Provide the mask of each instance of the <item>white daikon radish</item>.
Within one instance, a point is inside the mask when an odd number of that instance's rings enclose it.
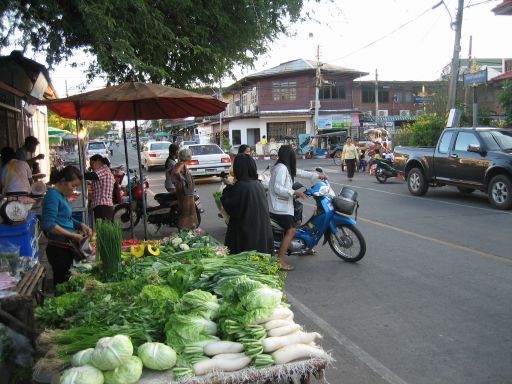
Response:
[[[229,341],[213,341],[213,342],[206,344],[203,348],[204,353],[209,356],[228,353],[236,353],[243,352],[244,348],[243,344],[235,342]]]
[[[294,324],[296,324],[292,321],[283,320],[279,319],[280,320],[272,320],[264,324],[265,329],[268,330]]]
[[[261,319],[256,322],[260,324],[262,323],[266,323],[272,320],[276,320],[280,319],[291,318],[293,321],[293,313],[290,309],[282,307],[277,307],[268,318]]]
[[[296,332],[303,329],[302,328],[299,324],[294,324],[272,329],[267,332],[268,337],[276,337],[288,335]]]
[[[283,319],[283,320],[288,321],[289,321],[293,322],[294,320],[294,315],[292,311],[291,315],[290,315]]]
[[[219,359],[221,358],[204,360],[198,362],[193,365],[193,370],[196,375],[200,376],[204,375],[213,371],[218,371],[231,372],[240,370],[244,368],[250,364],[251,358],[247,356],[235,358],[231,358]]]
[[[306,344],[313,341],[317,338],[321,338],[322,336],[315,332],[309,333],[305,333],[300,331],[289,335],[277,337],[268,337],[262,341],[264,352],[273,352],[279,349],[288,345],[297,344]]]
[[[238,358],[246,356],[245,353],[241,352],[242,353],[225,353],[216,355],[211,358],[213,359],[223,359]]]
[[[276,364],[285,364],[292,361],[300,359],[303,360],[316,357],[317,358],[326,358],[327,356],[326,352],[319,348],[313,347],[309,345],[301,344],[291,344],[279,349],[271,354]]]

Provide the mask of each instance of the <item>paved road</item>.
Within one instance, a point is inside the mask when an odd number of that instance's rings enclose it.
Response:
[[[297,268],[287,276],[286,287],[288,301],[293,305],[298,321],[311,330],[318,330],[324,335],[323,346],[333,354],[337,362],[327,372],[326,378],[331,383],[425,384],[512,383],[512,259],[511,244],[512,211],[498,211],[491,208],[481,192],[465,197],[452,188],[431,189],[426,196],[420,198],[409,195],[405,184],[397,179],[381,185],[368,175],[356,174],[355,180],[349,184],[358,192],[360,204],[358,225],[366,238],[368,248],[366,257],[354,266],[337,259],[327,245],[319,248],[316,256],[291,257],[289,262]],[[197,189],[206,210],[202,226],[219,240],[223,239],[225,227],[219,218],[211,195],[219,186],[218,179],[197,180]],[[299,167],[312,170],[318,165],[323,167],[337,190],[349,182],[329,160],[299,160]],[[163,191],[163,171],[149,173],[151,189],[154,194]],[[135,151],[130,151],[130,161],[135,160]],[[313,209],[306,205],[305,217]],[[258,161],[261,170],[268,162]]]

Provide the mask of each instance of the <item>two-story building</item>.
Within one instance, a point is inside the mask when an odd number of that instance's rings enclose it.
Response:
[[[359,118],[360,112],[354,108],[353,95],[353,80],[368,74],[360,71],[322,63],[320,70],[321,76],[317,77],[317,63],[309,60],[297,59],[248,76],[233,84],[224,90],[223,98],[228,105],[221,121],[211,121],[201,126],[212,125],[214,135],[220,131],[229,132],[229,141],[234,147],[243,143],[254,145],[265,135],[269,141],[284,141],[290,138],[297,138],[299,134],[316,134],[314,124],[316,89],[317,80],[321,84],[319,95],[319,115],[318,122],[319,130],[327,132],[360,125]]]

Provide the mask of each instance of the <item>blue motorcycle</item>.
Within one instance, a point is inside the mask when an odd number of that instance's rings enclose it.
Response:
[[[356,226],[357,210],[359,205],[357,199],[357,192],[344,186],[337,197],[327,180],[317,182],[303,193],[314,198],[316,205],[316,210],[310,219],[305,224],[299,224],[295,235],[288,250],[288,255],[301,255],[310,254],[312,249],[324,238],[323,246],[327,241],[336,255],[347,262],[357,262],[364,257],[366,250],[366,243],[364,237]],[[285,231],[272,219],[272,226],[274,237],[274,248],[276,255]],[[302,218],[302,204],[297,201],[295,205],[295,219],[300,222]],[[301,183],[296,182],[292,189],[297,190],[304,187]],[[349,217],[356,211],[355,218]]]

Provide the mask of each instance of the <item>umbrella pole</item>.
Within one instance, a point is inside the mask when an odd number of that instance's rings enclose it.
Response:
[[[147,240],[147,225],[146,204],[146,200],[145,187],[143,177],[142,168],[141,155],[141,151],[139,137],[139,132],[138,127],[137,120],[135,120],[135,131],[136,135],[137,153],[139,165],[139,172],[141,185],[142,195],[142,210],[144,229],[144,240]],[[135,103],[134,108],[135,110]]]
[[[123,138],[125,149],[126,172],[128,184],[127,184],[129,200],[130,220],[131,237],[133,240],[134,236],[133,213],[131,208],[132,206],[131,183],[130,177],[131,175],[129,169],[129,164],[126,133],[125,121],[122,122],[123,132]]]

